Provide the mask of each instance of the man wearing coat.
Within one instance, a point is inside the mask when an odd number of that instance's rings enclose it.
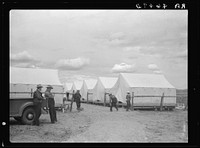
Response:
[[[77,91],[74,95],[74,101],[75,101],[77,106],[77,110],[80,110],[81,102],[80,98],[81,99],[80,91],[78,89]]]
[[[112,107],[115,107],[118,112],[117,101],[118,103],[118,101],[116,97],[114,95],[110,94],[109,93],[110,101],[110,110],[112,113]]]
[[[51,93],[51,89],[52,89],[54,88],[50,85],[48,85],[46,90],[45,93],[45,98],[47,99],[49,110],[50,117],[51,123],[53,123],[57,122],[56,112],[55,107],[54,95]]]
[[[41,92],[42,87],[43,86],[39,84],[37,85],[37,89],[33,94],[33,101],[36,115],[35,119],[33,123],[33,125],[35,125],[39,126],[40,122],[39,123],[39,118],[41,114],[41,108],[42,102],[44,99]]]

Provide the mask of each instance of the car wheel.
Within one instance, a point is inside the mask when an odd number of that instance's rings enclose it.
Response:
[[[36,115],[35,110],[34,111],[33,107],[29,107],[25,109],[22,116],[22,123],[25,124],[31,125],[35,119]]]

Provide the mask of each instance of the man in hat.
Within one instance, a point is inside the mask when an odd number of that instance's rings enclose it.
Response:
[[[118,101],[116,97],[110,93],[109,95],[110,99],[110,110],[112,113],[112,107],[115,107],[118,112],[117,101],[118,103]]]
[[[49,85],[45,88],[47,88],[45,92],[45,98],[47,99],[49,110],[50,117],[51,123],[53,123],[57,122],[56,112],[55,107],[54,95],[51,93],[51,89],[52,89],[54,88],[50,85]]]
[[[75,101],[77,106],[77,110],[78,110],[82,109],[80,108],[81,104],[81,99],[80,101],[81,97],[80,90],[77,90],[75,94],[74,95],[74,101]]]
[[[33,125],[35,125],[39,126],[40,122],[39,124],[39,118],[41,114],[41,108],[42,102],[44,99],[41,92],[42,87],[43,86],[39,84],[37,85],[37,89],[38,90],[34,91],[33,96],[33,101],[36,114],[35,121],[34,120]]]
[[[129,111],[131,104],[130,105],[131,97],[131,96],[129,91],[127,91],[126,100],[127,104],[127,108],[126,111]]]

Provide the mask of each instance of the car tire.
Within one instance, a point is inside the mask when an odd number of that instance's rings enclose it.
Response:
[[[22,119],[21,120],[23,124],[31,125],[35,119],[36,115],[35,111],[33,107],[29,107],[25,109],[22,115]]]

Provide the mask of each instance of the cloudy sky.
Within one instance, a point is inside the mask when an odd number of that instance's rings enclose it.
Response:
[[[187,10],[10,10],[10,62],[11,66],[20,67],[49,68],[58,69],[61,82],[70,81],[77,79],[95,78],[99,76],[117,76],[120,72],[143,73],[148,73],[163,74],[171,84],[178,88],[187,88],[187,61],[188,57],[187,40],[187,28],[188,14]]]

